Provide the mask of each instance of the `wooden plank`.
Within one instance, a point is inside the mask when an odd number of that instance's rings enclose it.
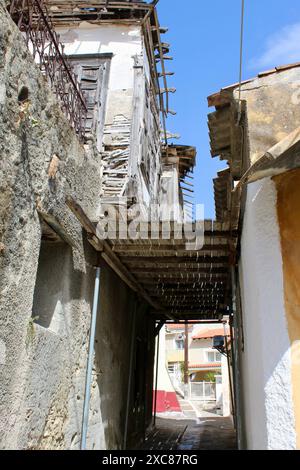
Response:
[[[112,250],[106,241],[99,240],[99,243],[102,248],[101,255],[104,260],[116,273],[130,288],[141,295],[153,308],[157,309],[161,309],[161,306],[155,302],[137,282],[127,269],[121,262],[116,254]],[[73,198],[69,197],[66,201],[68,206],[88,233],[93,235],[94,242],[97,235],[95,225],[92,223],[81,207]],[[165,314],[169,319],[170,317],[165,311]]]
[[[97,236],[96,225],[90,220],[81,207],[71,196],[70,196],[66,198],[66,203],[67,205],[71,210],[77,218],[82,226],[86,231],[88,233]]]
[[[211,245],[207,244],[203,246],[201,250],[194,251],[192,250],[186,250],[186,245],[182,244],[178,245],[173,245],[170,243],[167,245],[150,245],[143,251],[140,249],[142,248],[140,244],[122,245],[113,245],[113,251],[117,253],[122,253],[122,256],[134,252],[134,256],[142,257],[151,253],[155,256],[158,254],[161,256],[160,252],[165,252],[167,257],[168,256],[178,253],[185,254],[183,253],[193,254],[198,257],[199,253],[208,252],[212,252],[221,251],[227,253],[230,251],[227,244],[222,245],[222,244]]]
[[[196,274],[202,274],[202,273],[210,275],[211,274],[223,274],[229,272],[229,266],[225,268],[199,268],[196,266],[192,267],[185,267],[182,272],[183,277],[184,276],[191,273]],[[133,267],[131,270],[133,274],[137,274],[141,273],[142,274],[146,273],[147,274],[161,274],[172,275],[172,270],[165,267],[154,267],[150,268],[138,267]],[[177,275],[178,271],[176,268],[173,272]]]
[[[226,264],[230,261],[228,256],[198,256],[200,257],[194,256],[195,257],[189,256],[159,256],[155,257],[145,255],[137,257],[122,255],[121,257],[122,261],[127,264],[150,265],[159,265],[160,263],[173,265],[184,264],[184,263],[191,264],[191,263],[196,264],[206,263],[207,264],[216,264],[214,263],[222,264],[222,263]]]

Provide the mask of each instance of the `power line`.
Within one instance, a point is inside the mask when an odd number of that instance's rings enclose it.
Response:
[[[245,0],[242,0],[241,11],[241,19],[240,40],[240,54],[239,75],[239,108],[238,119],[238,123],[240,122],[241,114],[241,92],[243,68],[243,56],[244,36],[244,28],[245,8]]]

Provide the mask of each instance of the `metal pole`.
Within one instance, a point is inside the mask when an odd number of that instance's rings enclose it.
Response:
[[[232,410],[233,415],[235,421],[235,408],[233,391],[233,387],[231,369],[230,360],[228,344],[226,327],[226,323],[224,321],[223,325],[224,329],[224,334],[226,349],[227,361],[228,371],[230,390],[230,394]]]
[[[136,312],[137,308],[136,303],[135,301],[134,304],[132,322],[132,333],[131,338],[130,355],[129,378],[128,382],[127,395],[126,413],[125,422],[125,427],[123,443],[123,450],[126,450],[127,445],[128,427],[129,416],[130,400],[132,384],[133,367],[134,357],[134,353],[136,325]]]
[[[236,424],[238,444],[238,448],[241,449],[241,414],[240,391],[240,382],[239,359],[239,328],[237,314],[237,308],[236,285],[236,279],[235,268],[231,266],[232,290],[232,295],[233,315],[234,337],[234,342],[233,340],[234,348],[233,347],[234,355],[234,361],[233,359],[234,370],[235,400],[235,406],[236,414],[235,412],[236,420]]]
[[[157,340],[156,357],[156,367],[155,386],[155,392],[154,411],[153,424],[155,428],[156,423],[156,419],[157,401],[157,395],[158,379],[158,375],[159,357],[159,349],[160,331],[157,336]]]
[[[86,376],[85,391],[83,413],[82,425],[81,440],[81,450],[86,450],[86,446],[88,427],[89,413],[90,399],[91,393],[92,371],[94,355],[94,347],[97,315],[99,294],[100,294],[100,278],[101,268],[97,266],[96,271],[93,304],[91,320],[90,331],[89,344]]]

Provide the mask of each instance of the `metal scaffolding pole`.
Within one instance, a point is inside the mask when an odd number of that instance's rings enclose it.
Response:
[[[235,420],[236,411],[235,413],[235,410],[234,396],[233,389],[233,383],[231,369],[230,359],[230,355],[228,345],[227,331],[226,328],[227,322],[225,323],[224,321],[223,325],[224,329],[224,334],[226,351],[227,361],[228,373],[230,389],[230,393],[232,412]],[[232,337],[231,339],[231,346],[232,344]]]
[[[89,415],[90,400],[91,394],[92,372],[93,363],[94,355],[94,347],[97,317],[98,303],[100,292],[100,280],[101,268],[97,266],[96,271],[93,304],[91,320],[90,331],[89,344],[87,364],[86,376],[85,391],[83,411],[82,427],[81,438],[81,450],[86,450],[86,449]]]
[[[157,401],[157,394],[158,380],[158,376],[159,358],[159,345],[160,333],[160,329],[157,336],[156,353],[156,366],[155,385],[155,389],[154,408],[153,424],[154,428],[156,424],[156,419]]]
[[[136,301],[134,301],[134,302],[132,321],[131,338],[130,355],[129,376],[127,392],[126,416],[125,419],[125,427],[123,443],[123,450],[126,450],[127,445],[128,427],[129,418],[130,400],[132,384],[133,369],[134,359],[135,344],[136,328],[136,314],[137,308]]]
[[[238,448],[241,449],[241,418],[242,420],[241,411],[240,379],[239,360],[239,331],[238,312],[237,308],[236,277],[235,268],[231,266],[232,291],[233,319],[234,335],[233,342],[233,346],[232,350],[234,354],[233,357],[234,386],[235,392],[235,418],[236,425],[238,444]]]

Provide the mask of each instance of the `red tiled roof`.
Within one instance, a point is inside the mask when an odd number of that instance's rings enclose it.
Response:
[[[219,368],[221,367],[221,363],[210,363],[206,364],[189,364],[189,369],[199,369],[197,368],[206,369],[212,369]]]
[[[183,324],[169,324],[165,326],[167,327],[166,328],[171,331],[172,330],[185,330],[185,325]],[[188,328],[190,331],[193,326],[194,325],[189,325]]]
[[[222,328],[210,329],[199,331],[192,337],[193,340],[200,339],[212,338],[215,336],[224,336],[224,331],[223,326]],[[227,335],[229,336],[228,332],[227,330]]]

